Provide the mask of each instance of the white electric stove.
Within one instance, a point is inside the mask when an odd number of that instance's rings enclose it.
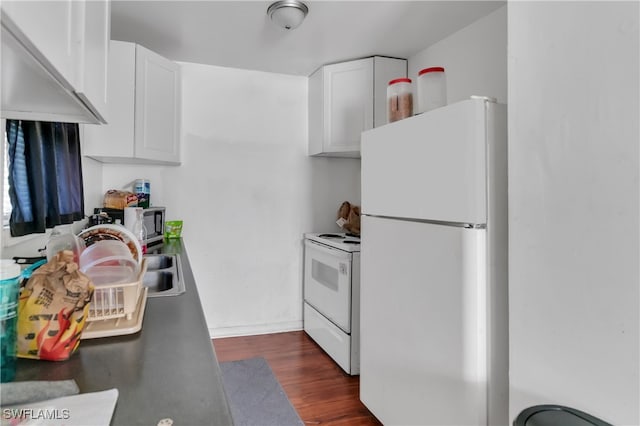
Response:
[[[305,266],[304,275],[304,311],[303,315],[305,332],[327,352],[346,373],[353,375],[359,374],[360,366],[359,357],[360,327],[359,318],[360,296],[360,240],[357,236],[341,233],[305,234],[304,251]]]

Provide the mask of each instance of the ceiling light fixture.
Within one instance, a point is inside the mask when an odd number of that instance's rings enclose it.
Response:
[[[268,7],[267,14],[274,23],[288,30],[294,29],[300,25],[308,13],[308,7],[300,1],[296,0],[282,0],[274,3]]]

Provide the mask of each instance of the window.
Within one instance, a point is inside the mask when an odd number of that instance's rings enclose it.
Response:
[[[9,203],[11,236],[21,236],[36,233],[44,233],[46,229],[61,224],[69,224],[84,217],[84,203],[79,133],[78,124],[68,123],[40,122],[21,120],[6,120],[5,132],[7,167],[3,167],[8,175],[9,186],[3,193],[3,217]]]

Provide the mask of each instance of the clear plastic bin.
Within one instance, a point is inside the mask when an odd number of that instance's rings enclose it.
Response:
[[[138,272],[133,281],[124,283],[120,282],[104,283],[95,286],[94,295],[90,305],[87,321],[95,321],[123,317],[130,321],[138,304],[138,299],[142,294],[143,278],[147,268],[147,263],[144,257]]]
[[[407,78],[399,78],[389,81],[387,89],[387,94],[388,112],[387,117],[389,123],[413,116],[413,96],[412,92],[411,79]]]
[[[103,267],[112,266],[116,267],[121,266],[137,269],[138,262],[134,259],[127,245],[120,241],[116,240],[104,240],[96,242],[85,249],[80,256],[79,264],[80,270],[86,274],[89,270],[98,266]]]

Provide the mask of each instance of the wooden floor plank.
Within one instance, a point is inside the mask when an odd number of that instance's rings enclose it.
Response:
[[[349,376],[303,331],[260,335],[212,339],[218,362],[232,361],[257,357],[265,358],[300,417],[306,425],[359,426],[382,425],[359,400],[359,376]]]

